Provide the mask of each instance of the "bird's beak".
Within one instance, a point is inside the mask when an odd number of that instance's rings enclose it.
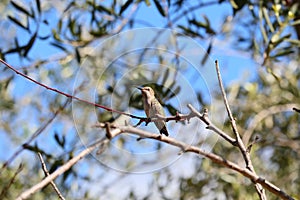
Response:
[[[138,89],[142,91],[144,89],[141,87],[135,87]]]

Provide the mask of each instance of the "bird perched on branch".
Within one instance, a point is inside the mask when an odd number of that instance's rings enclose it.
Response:
[[[165,114],[162,106],[157,99],[156,99],[154,90],[150,87],[137,87],[142,93],[144,110],[148,118],[157,118],[157,114],[162,115],[160,116],[165,116]],[[163,134],[167,136],[169,135],[168,131],[166,127],[166,122],[163,120],[155,120],[154,122],[157,128],[159,129],[161,135],[162,134]]]

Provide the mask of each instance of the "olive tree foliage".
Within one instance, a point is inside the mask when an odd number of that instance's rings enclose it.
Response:
[[[300,70],[299,66],[300,10],[298,1],[228,1],[224,0],[214,1],[150,0],[106,1],[58,1],[26,0],[3,2],[1,6],[1,37],[0,52],[1,58],[25,74],[46,85],[76,96],[89,85],[100,85],[95,96],[96,103],[110,107],[113,100],[113,109],[124,111],[133,109],[142,114],[141,96],[135,93],[131,82],[141,85],[151,81],[157,83],[152,85],[161,99],[168,114],[175,115],[179,108],[170,102],[185,89],[180,82],[172,81],[168,83],[169,88],[161,87],[172,74],[169,70],[149,72],[145,69],[135,70],[125,79],[122,88],[118,88],[119,70],[131,70],[129,62],[137,66],[148,60],[154,59],[157,63],[169,65],[175,68],[184,67],[177,57],[168,60],[158,52],[147,52],[139,51],[133,56],[128,56],[110,65],[117,66],[98,71],[94,69],[103,64],[108,55],[117,56],[122,48],[126,49],[121,40],[114,40],[99,51],[93,51],[99,44],[115,34],[137,28],[152,26],[176,30],[176,37],[172,44],[176,48],[176,40],[184,35],[191,37],[206,48],[207,55],[202,55],[200,65],[209,62],[209,56],[220,49],[220,44],[227,43],[226,48],[242,54],[246,51],[256,67],[251,73],[255,74],[252,79],[242,80],[231,74],[235,81],[227,84],[226,92],[243,141],[246,145],[251,145],[251,154],[254,167],[258,174],[275,183],[288,194],[300,199],[300,170],[299,166],[300,148],[300,120],[298,111],[300,95],[299,88]],[[73,103],[64,96],[42,88],[7,69],[1,65],[0,88],[1,99],[0,104],[1,163],[2,163],[0,183],[0,198],[10,199],[41,180],[44,176],[36,153],[40,152],[44,158],[50,174],[84,148],[85,144],[105,135],[105,131],[92,127],[98,122],[124,122],[122,116],[105,110],[97,109],[97,120],[92,121],[89,114],[94,108],[78,102]],[[206,160],[186,155],[177,162],[164,168],[141,175],[126,174],[112,168],[122,165],[122,169],[140,168],[153,165],[159,160],[172,155],[160,151],[155,155],[138,163],[135,159],[120,154],[109,147],[104,154],[103,164],[91,156],[75,165],[55,181],[63,195],[69,199],[94,199],[112,197],[128,199],[149,199],[153,198],[170,199],[252,199],[257,194],[250,180]],[[234,147],[219,139],[212,149],[214,153],[242,165],[244,164],[241,156]],[[158,150],[165,147],[158,142],[138,144],[127,136],[122,136],[112,143],[119,148],[133,148]],[[82,64],[90,62],[90,69],[80,73],[89,73],[100,79],[84,80],[74,88],[74,81]],[[213,16],[204,14],[204,9],[224,7],[225,16],[222,24],[211,23]],[[34,199],[49,198],[58,198],[50,186],[33,195]],[[204,93],[199,91],[197,95],[200,108],[209,106]],[[229,121],[225,121],[223,128],[228,134],[232,132]],[[153,13],[149,17],[140,18],[140,11]],[[130,100],[125,106],[123,101],[126,94]],[[76,132],[85,133],[84,137],[79,138]],[[274,195],[267,193],[269,199],[277,199]],[[75,114],[77,126],[73,126]],[[188,133],[184,132],[184,137],[188,137]]]

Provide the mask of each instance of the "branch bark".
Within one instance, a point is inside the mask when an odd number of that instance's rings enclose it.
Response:
[[[224,102],[224,104],[226,108],[233,132],[234,133],[237,145],[243,157],[246,164],[246,168],[247,168],[251,171],[256,175],[256,173],[251,160],[249,151],[247,151],[247,149],[242,140],[238,131],[236,123],[232,113],[228,102],[223,84],[221,75],[217,59],[215,62],[216,70],[220,88]],[[255,186],[255,188],[261,200],[267,200],[267,198],[265,194],[265,192],[261,185],[256,182],[254,182]]]
[[[39,183],[35,185],[29,189],[20,194],[16,199],[17,200],[21,200],[29,198],[30,196],[44,187],[60,175],[67,171],[68,170],[80,160],[90,153],[99,146],[105,144],[109,142],[109,139],[105,138],[103,138],[88,147],[79,154],[70,160],[59,168],[54,172],[48,176],[43,180]],[[114,137],[121,133],[120,130],[121,129],[116,129],[110,133]]]

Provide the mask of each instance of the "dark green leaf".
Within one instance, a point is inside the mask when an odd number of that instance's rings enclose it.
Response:
[[[202,66],[205,65],[206,62],[209,57],[210,51],[211,53],[212,45],[212,41],[211,41],[206,51],[206,53],[201,61],[201,64]]]
[[[294,51],[290,49],[286,49],[278,51],[278,52],[274,55],[269,58],[275,58],[288,55],[294,53]]]
[[[56,47],[66,52],[68,52],[67,48],[63,46],[63,45],[58,43],[50,42],[51,45]]]
[[[110,15],[112,15],[114,12],[110,9],[101,5],[99,5],[96,7],[96,11],[97,10],[101,12],[104,12]]]
[[[61,146],[64,150],[65,142],[65,137],[63,136],[60,138],[58,133],[55,131],[54,138],[58,145]]]
[[[32,17],[33,18],[34,18],[33,14],[28,11],[24,8],[13,1],[10,2],[14,8],[28,16]]]
[[[169,98],[168,96],[171,92],[173,87],[175,86],[176,82],[177,81],[173,81],[170,86],[169,86],[164,94],[164,99],[165,97],[167,101]]]
[[[63,12],[65,13],[66,12],[73,6],[77,4],[73,1],[71,1],[66,7]]]
[[[127,0],[125,4],[123,5],[122,6],[120,10],[119,15],[123,15],[122,14],[129,6],[129,5],[133,3],[133,0]]]
[[[157,9],[162,16],[165,17],[166,16],[165,12],[163,8],[158,0],[153,0],[155,4]]]
[[[35,32],[35,33],[31,38],[27,44],[24,48],[24,56],[26,57],[33,45],[37,37],[37,32]]]
[[[49,171],[50,175],[52,173],[58,168],[65,163],[64,162],[62,159],[56,159],[55,161],[50,168]]]
[[[177,111],[176,107],[175,109],[171,104],[166,104],[165,107],[167,107],[168,110],[171,115],[176,115]]]
[[[185,34],[192,37],[196,37],[203,38],[203,36],[197,32],[194,31],[187,27],[181,26],[183,25],[178,25],[178,28],[182,29],[184,31],[184,35]]]
[[[182,87],[178,86],[169,97],[170,98],[175,97],[173,96],[178,95],[181,90],[181,88]]]
[[[75,48],[75,54],[77,62],[80,63],[81,59],[81,58],[78,48]]]
[[[208,34],[210,34],[215,35],[216,33],[210,26],[210,25],[209,21],[207,17],[204,17],[205,23],[198,21],[195,19],[189,20],[189,24],[190,23],[198,27],[204,28]]]
[[[46,40],[50,38],[51,36],[52,35],[49,35],[45,36],[38,36],[38,38],[42,40]]]
[[[29,28],[24,25],[15,18],[11,16],[8,16],[9,19],[17,25],[26,30],[29,31]]]
[[[165,84],[169,76],[169,68],[167,68],[166,72],[164,74],[162,82],[162,85],[166,85]]]
[[[39,14],[41,13],[41,7],[40,0],[36,0],[36,3]]]
[[[278,34],[275,34],[271,39],[271,44],[273,45],[273,49],[274,48],[284,41],[285,40],[289,39],[291,36],[291,34],[289,34],[285,35],[280,38],[277,39],[276,36]]]

